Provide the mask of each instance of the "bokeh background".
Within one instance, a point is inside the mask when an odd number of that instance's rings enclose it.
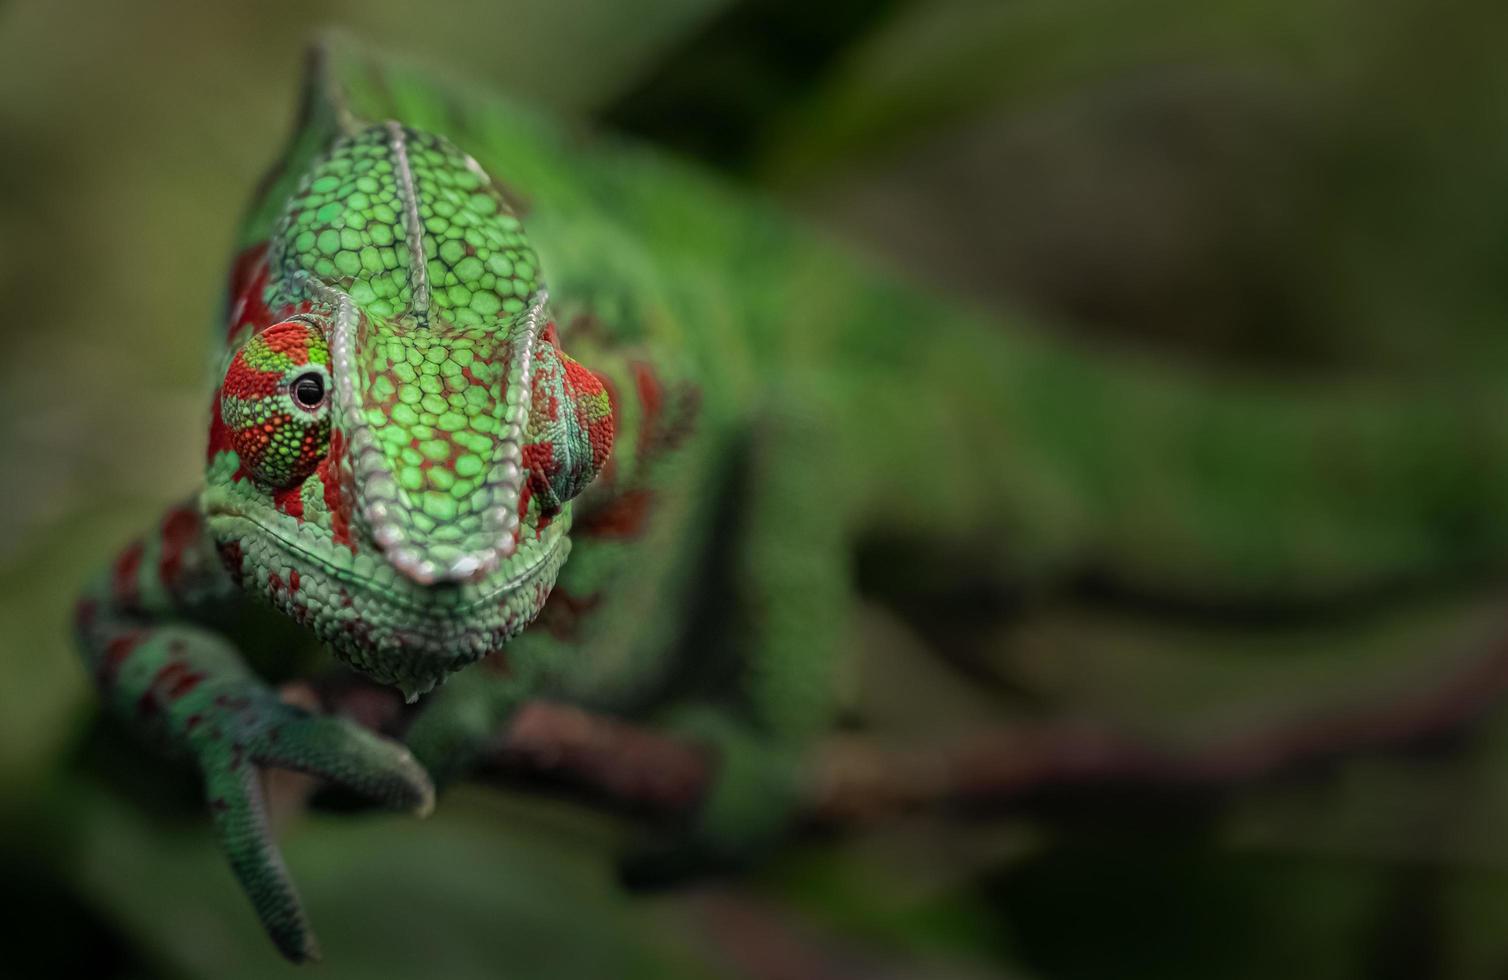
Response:
[[[204,833],[190,787],[101,735],[65,629],[72,591],[115,547],[197,479],[206,346],[236,214],[289,126],[305,39],[325,24],[466,75],[567,118],[622,131],[705,163],[886,267],[1017,328],[1021,320],[1128,364],[1336,386],[1364,383],[1467,399],[1508,379],[1508,8],[1491,0],[753,0],[189,3],[0,3],[0,955],[3,976],[253,977],[285,975]],[[481,788],[461,789],[428,822],[315,815],[299,823],[285,844],[328,954],[321,976],[1306,978],[1508,977],[1508,715],[1502,568],[1474,561],[1463,571],[1326,607],[1226,610],[1131,602],[1083,587],[1026,604],[967,596],[948,611],[987,660],[965,665],[881,628],[862,683],[875,715],[911,733],[1018,724],[1052,787],[985,814],[942,810],[800,840],[755,874],[643,898],[620,890],[612,866],[624,832],[613,817],[566,801]],[[1064,744],[1041,719],[1070,719],[1142,741]]]

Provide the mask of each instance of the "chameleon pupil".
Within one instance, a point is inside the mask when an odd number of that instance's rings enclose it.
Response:
[[[295,380],[293,390],[294,398],[301,406],[312,409],[318,407],[324,398],[324,386],[322,378],[315,374],[305,374]]]

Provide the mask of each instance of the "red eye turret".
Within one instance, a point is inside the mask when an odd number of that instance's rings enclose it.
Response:
[[[529,489],[546,514],[558,510],[564,503],[582,492],[606,463],[613,443],[614,433],[611,403],[601,379],[564,353],[554,343],[546,342],[537,349],[532,384],[532,400],[524,462],[529,471]]]
[[[299,319],[277,323],[252,337],[235,353],[221,388],[221,416],[242,466],[264,485],[278,489],[298,485],[311,474],[328,451],[330,433],[328,351],[322,335],[316,327]]]

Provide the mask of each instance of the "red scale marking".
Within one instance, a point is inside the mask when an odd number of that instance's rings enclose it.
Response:
[[[172,589],[177,582],[182,571],[184,555],[200,531],[200,521],[198,513],[191,508],[181,507],[173,510],[164,521],[161,530],[162,553],[159,562],[158,570],[159,578],[165,587]]]
[[[121,666],[136,648],[146,639],[147,630],[135,629],[118,634],[109,641],[96,670],[97,683],[100,688],[108,690],[115,685]]]
[[[245,328],[259,332],[297,312],[308,312],[313,305],[306,301],[296,305],[286,305],[276,311],[265,306],[264,298],[270,277],[270,269],[266,261],[267,243],[262,243],[245,249],[232,264],[229,287],[231,299],[226,325],[228,337],[235,339],[240,331]]]
[[[125,606],[134,606],[139,598],[139,589],[138,578],[144,555],[144,543],[136,540],[117,559],[112,570],[112,588],[118,604]]]
[[[553,443],[549,441],[524,444],[521,450],[521,462],[529,477],[521,492],[519,513],[520,523],[525,519],[528,503],[537,485],[548,491],[550,474],[555,464]]]
[[[274,330],[268,329],[262,333],[263,340],[270,350],[287,356],[296,367],[308,364],[308,335],[305,328],[300,324],[296,329],[289,329],[281,324],[277,324],[282,329]]]
[[[229,287],[232,299],[229,312],[227,327],[228,333],[234,333],[237,328],[249,322],[255,324],[265,324],[269,322],[269,312],[262,301],[269,275],[268,265],[266,261],[267,243],[260,243],[243,251],[233,262]]]
[[[277,509],[284,513],[294,517],[302,522],[304,515],[304,507],[302,495],[302,482],[275,492],[273,500]]]
[[[635,361],[630,364],[643,413],[638,434],[638,451],[642,455],[645,451],[663,408],[663,388],[650,365],[644,362]]]
[[[325,459],[321,461],[316,471],[322,481],[324,502],[331,515],[332,538],[335,543],[346,545],[354,555],[356,548],[350,528],[350,511],[346,497],[342,490],[341,474],[346,454],[343,433],[337,429],[331,432],[330,450]]]
[[[206,463],[212,462],[218,453],[224,451],[235,451],[230,429],[223,420],[221,409],[221,389],[217,388],[212,398],[212,417]],[[238,481],[247,475],[243,464],[234,474],[233,479]]]
[[[528,483],[525,483],[520,492],[518,507],[518,514],[521,527],[527,514],[528,508],[532,498],[532,489]],[[514,538],[517,539],[517,533]]]
[[[593,372],[597,379],[602,385],[608,396],[610,405],[610,418],[614,432],[621,431],[620,398],[616,388],[612,381],[607,375]],[[616,476],[616,454],[610,454],[598,475],[598,483],[603,486],[611,486]]]
[[[223,565],[227,570],[238,587],[243,585],[243,553],[238,543],[232,541],[219,544],[217,549]]]
[[[182,660],[171,662],[161,668],[154,676],[147,689],[138,700],[137,710],[141,715],[150,716],[158,714],[167,706],[178,700],[196,688],[206,678],[202,672],[195,671]]]
[[[591,537],[625,539],[635,537],[642,533],[653,505],[654,495],[650,489],[639,488],[625,492],[578,520],[573,530],[578,534]]]
[[[160,686],[168,700],[177,700],[197,687],[206,678],[202,672],[192,670],[189,665],[181,661],[177,661],[168,665],[162,669],[154,680],[154,686]]]
[[[567,387],[575,393],[578,419],[585,426],[592,449],[594,468],[600,471],[609,457],[616,429],[616,411],[611,412],[606,418],[593,420],[586,415],[586,408],[600,391],[605,391],[606,387],[597,375],[574,360],[566,359],[564,364]]]

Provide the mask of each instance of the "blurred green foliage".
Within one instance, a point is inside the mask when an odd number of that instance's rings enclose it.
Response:
[[[1001,310],[1031,309],[1063,330],[1212,370],[1454,384],[1463,396],[1498,383],[1508,362],[1508,8],[1483,0],[1140,0],[849,0],[831,7],[720,0],[406,3],[318,1],[253,5],[56,3],[0,6],[0,332],[0,468],[8,498],[0,519],[0,892],[9,899],[7,973],[259,977],[283,971],[212,850],[188,794],[80,777],[109,749],[126,769],[141,762],[98,727],[64,628],[74,587],[125,537],[197,478],[205,344],[237,211],[289,125],[304,41],[328,22],[576,118],[604,120],[721,167],[908,274]],[[469,789],[448,799],[431,823],[315,816],[286,842],[336,976],[586,976],[1493,977],[1508,969],[1508,715],[1498,710],[1459,739],[1405,753],[1374,751],[1230,792],[1123,790],[1050,801],[997,821],[918,820],[799,846],[752,880],[644,900],[617,890],[610,865],[623,828],[574,806]],[[1199,746],[1234,731],[1336,706],[1399,701],[1503,638],[1498,583],[1486,579],[1305,619],[1232,623],[1063,595],[1012,616],[986,599],[956,639],[981,656],[982,675],[940,664],[911,625],[875,609],[850,710],[903,742],[1028,712],[1030,706],[1113,722],[1167,744]]]

